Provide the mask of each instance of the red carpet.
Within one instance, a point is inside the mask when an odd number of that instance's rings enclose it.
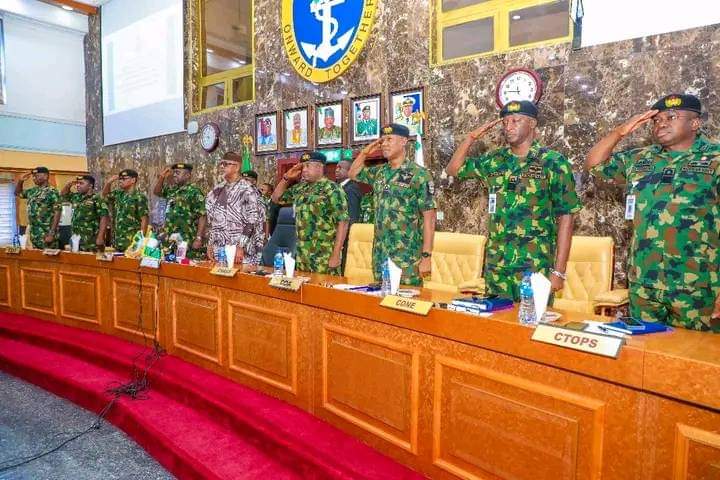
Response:
[[[330,425],[291,405],[242,386],[178,358],[166,355],[150,370],[151,389],[146,400],[134,400],[123,396],[115,403],[107,419],[123,430],[179,479],[231,479],[414,479],[423,477],[390,459]],[[133,358],[143,349],[139,346],[107,335],[73,328],[20,315],[0,313],[0,368],[97,413],[106,405],[111,397],[105,390],[113,383],[123,383],[129,380]]]

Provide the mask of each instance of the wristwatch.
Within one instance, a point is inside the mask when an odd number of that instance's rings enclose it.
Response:
[[[431,252],[422,252],[421,255],[422,258],[430,258],[432,254]]]
[[[567,280],[567,274],[560,272],[556,270],[552,270],[551,273],[551,274],[556,276],[564,280]]]

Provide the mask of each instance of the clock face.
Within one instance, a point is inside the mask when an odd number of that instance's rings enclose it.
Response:
[[[496,98],[499,108],[511,101],[519,101],[526,100],[536,103],[540,98],[542,91],[542,84],[537,74],[529,70],[519,69],[507,73],[500,81],[498,85]]]
[[[219,129],[216,125],[212,123],[208,123],[202,127],[201,132],[200,142],[203,149],[209,152],[213,151],[217,147],[219,140]]]

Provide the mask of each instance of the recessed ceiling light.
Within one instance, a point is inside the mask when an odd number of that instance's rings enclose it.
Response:
[[[67,5],[61,5],[61,8],[68,11],[72,11],[74,10],[73,7],[71,7]]]
[[[513,21],[514,20],[518,20],[521,19],[521,15],[516,14],[512,16]]]

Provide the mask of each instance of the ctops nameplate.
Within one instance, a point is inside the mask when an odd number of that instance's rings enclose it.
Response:
[[[532,336],[532,340],[572,349],[585,352],[613,358],[617,358],[621,347],[623,343],[623,338],[619,337],[586,332],[573,330],[559,326],[553,326],[544,324],[540,324],[536,328]]]
[[[417,314],[424,316],[428,314],[433,305],[433,302],[418,300],[392,295],[388,295],[382,300],[381,305],[385,307]]]
[[[282,41],[290,63],[299,75],[304,79],[318,83],[327,82],[341,75],[359,56],[372,31],[379,0],[281,0]]]

